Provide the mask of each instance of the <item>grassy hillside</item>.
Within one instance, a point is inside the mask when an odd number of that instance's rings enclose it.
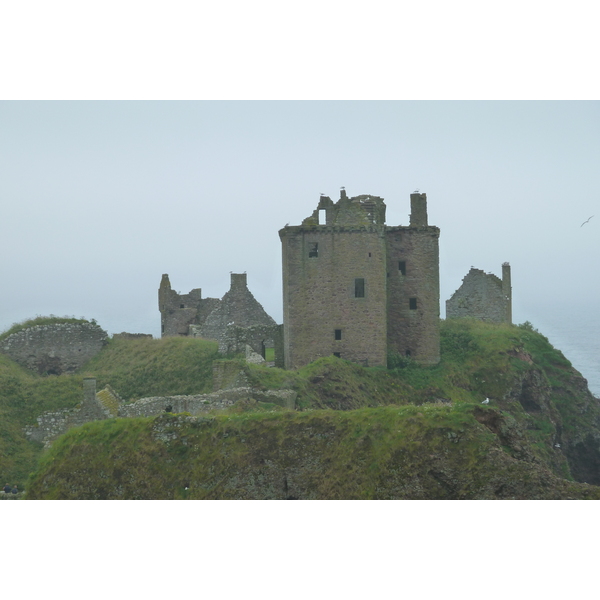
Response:
[[[27,491],[30,499],[475,499],[515,498],[546,499],[600,498],[600,488],[561,479],[540,463],[516,459],[503,449],[499,439],[485,423],[488,416],[498,417],[494,409],[474,407],[465,403],[454,408],[443,405],[384,407],[343,411],[324,410],[262,414],[225,415],[206,418],[165,415],[156,418],[122,419],[92,423],[66,433],[44,457]]]
[[[41,445],[27,441],[22,427],[36,424],[37,417],[44,412],[76,407],[83,398],[82,379],[87,376],[97,376],[99,389],[109,382],[125,400],[150,395],[199,393],[212,390],[212,360],[217,357],[217,343],[209,341],[179,338],[170,338],[163,340],[111,340],[97,356],[74,375],[40,376],[21,367],[4,355],[0,353],[0,478],[23,487],[41,452]],[[40,324],[37,319],[29,323]]]
[[[294,372],[238,362],[257,389],[295,389],[298,394],[296,419],[301,430],[305,412],[336,423],[333,415],[356,415],[347,419],[367,419],[373,414],[373,426],[388,414],[394,421],[413,418],[412,409],[423,415],[440,415],[447,420],[468,418],[478,445],[491,434],[504,458],[530,465],[542,466],[557,477],[600,485],[600,406],[587,389],[585,382],[564,356],[528,324],[519,327],[487,324],[477,321],[461,320],[441,322],[441,363],[433,367],[421,367],[401,356],[389,356],[390,369],[366,368],[332,357],[325,357]],[[200,393],[212,390],[212,362],[219,357],[215,342],[182,338],[113,340],[77,374],[43,377],[30,373],[0,354],[0,477],[23,486],[29,473],[34,470],[42,448],[27,441],[21,428],[35,423],[35,417],[46,411],[74,407],[82,400],[82,378],[96,376],[99,388],[109,383],[126,401],[146,396]],[[146,453],[163,452],[145,432],[134,444],[128,436],[155,426],[150,421],[121,420],[91,424],[63,439],[83,456],[83,435],[91,435],[87,448],[94,448],[99,464],[90,459],[90,473],[105,459],[99,440],[110,437],[112,450],[128,455],[133,448],[138,471],[144,467]],[[221,428],[263,423],[282,429],[277,436],[287,436],[290,416],[264,414],[270,407],[255,405],[235,406],[228,417],[218,417],[212,427]],[[60,440],[47,455],[60,470],[72,472],[67,454]],[[417,418],[412,436],[435,440],[428,419]],[[435,443],[427,452],[438,457],[440,447]],[[36,481],[42,476],[49,462],[37,470]],[[202,440],[197,449],[199,457],[205,451]],[[109,477],[118,479],[117,473],[103,469]],[[488,397],[489,405],[480,404]]]
[[[420,367],[402,357],[390,356],[390,369],[366,368],[332,357],[323,358],[294,372],[239,363],[254,386],[260,389],[294,388],[298,393],[298,412],[266,414],[258,404],[234,407],[229,414],[208,419],[133,419],[98,422],[67,433],[45,456],[31,483],[31,497],[287,497],[420,497],[466,498],[479,497],[596,497],[594,488],[582,487],[573,480],[600,485],[600,406],[570,362],[529,324],[517,327],[459,320],[441,322],[442,361],[434,367]],[[115,340],[83,370],[115,388],[124,398],[205,391],[210,388],[210,366],[216,356],[214,344],[172,337],[166,340]],[[291,481],[304,481],[293,494]],[[165,431],[172,431],[169,443]]]
[[[107,347],[81,369],[83,376],[96,376],[99,389],[108,383],[123,399],[130,400],[148,396],[205,393],[212,391],[212,362],[219,357],[217,342],[190,338],[173,337],[161,339],[139,339],[135,340],[111,339]]]

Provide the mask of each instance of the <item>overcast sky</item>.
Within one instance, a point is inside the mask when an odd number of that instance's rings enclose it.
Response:
[[[408,224],[409,194],[417,188],[428,195],[429,223],[440,227],[441,309],[472,266],[501,275],[501,262],[512,263],[515,321],[535,321],[536,305],[571,301],[574,308],[597,299],[600,287],[596,257],[600,256],[600,104],[596,102],[419,102],[415,101],[247,102],[0,102],[0,154],[1,248],[0,329],[35,315],[70,315],[96,319],[110,333],[124,331],[160,334],[156,292],[163,272],[169,274],[173,288],[184,293],[199,286],[205,297],[220,297],[229,289],[229,272],[247,272],[249,288],[278,323],[282,321],[280,227],[299,223],[315,209],[321,191],[336,200],[343,185],[349,195],[372,194],[385,197],[388,225]]]

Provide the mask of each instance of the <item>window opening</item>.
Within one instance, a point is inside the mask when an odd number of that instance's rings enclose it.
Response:
[[[412,356],[411,355],[411,350],[409,349],[408,348],[405,352],[405,356],[408,357]]]
[[[341,358],[341,353],[339,352],[334,352],[333,355],[334,356],[338,358]]]
[[[371,251],[370,253],[369,251],[368,256],[371,257],[372,255]]]
[[[416,310],[417,308],[417,298],[410,298],[409,301],[409,308],[412,310]]]
[[[180,308],[185,308],[185,305],[184,304],[180,304]]]
[[[326,210],[324,209],[319,209],[318,214],[318,224],[321,225],[325,225],[326,223]]]
[[[340,329],[335,329],[334,332],[335,340],[341,340],[342,338],[342,330]]]
[[[402,275],[406,275],[406,262],[404,261],[399,261],[398,264],[398,269],[401,273]]]
[[[316,257],[318,257],[318,243],[313,243],[311,248],[309,251],[309,258]]]
[[[365,285],[364,278],[356,278],[355,281],[355,297],[358,298],[364,298],[365,296]]]

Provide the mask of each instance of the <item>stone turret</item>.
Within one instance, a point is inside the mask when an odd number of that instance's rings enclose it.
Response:
[[[511,274],[511,270],[509,262],[505,262],[502,266],[502,291],[508,301],[506,309],[507,311],[507,322],[512,324],[512,297]]]
[[[425,193],[421,193],[415,192],[410,195],[411,208],[410,221],[410,227],[428,227],[427,204],[427,198]]]

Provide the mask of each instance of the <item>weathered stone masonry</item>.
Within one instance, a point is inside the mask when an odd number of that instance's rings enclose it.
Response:
[[[161,325],[162,337],[175,336],[189,336],[216,340],[219,344],[219,351],[223,353],[245,352],[245,345],[250,345],[254,351],[264,356],[266,347],[276,348],[276,366],[284,366],[281,352],[277,353],[277,348],[281,346],[281,328],[266,312],[247,287],[247,275],[232,273],[230,290],[220,299],[202,297],[201,289],[195,289],[184,295],[178,293],[172,290],[167,273],[163,275],[159,291],[159,309],[161,313]]]
[[[83,321],[76,323],[61,323],[33,326],[14,333],[3,340],[0,344],[0,350],[20,365],[40,374],[51,374],[72,373],[96,355],[108,341],[108,333],[96,324]]]
[[[439,360],[439,228],[427,225],[426,194],[411,194],[411,221],[408,227],[385,227],[385,203],[381,197],[366,195],[349,198],[343,189],[338,203],[322,195],[317,208],[300,226],[287,226],[278,232],[282,242],[283,264],[284,353],[286,368],[297,368],[322,356],[333,355],[366,365],[386,365],[388,351],[409,355],[422,364],[436,364]]]
[[[262,391],[251,388],[238,363],[223,360],[215,370],[215,391],[209,394],[183,395],[144,398],[131,402],[125,402],[108,386],[96,393],[96,380],[92,378],[83,379],[83,401],[77,408],[45,413],[37,418],[37,424],[32,427],[25,427],[25,433],[29,439],[43,444],[47,449],[56,438],[73,428],[88,422],[119,417],[148,417],[162,414],[187,412],[194,416],[230,408],[240,402],[256,403],[261,402],[274,404],[294,410],[297,393],[292,390]]]
[[[464,278],[461,286],[446,303],[446,319],[468,317],[496,323],[512,323],[512,301],[511,272],[509,263],[505,262],[502,266],[502,279],[494,275],[472,267],[469,272]]]

